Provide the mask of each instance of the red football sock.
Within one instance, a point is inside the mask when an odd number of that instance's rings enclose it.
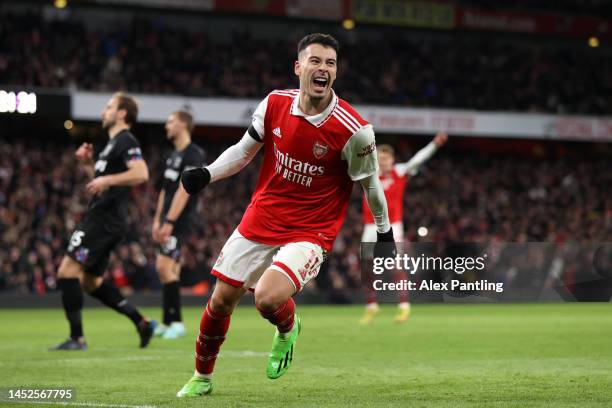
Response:
[[[208,375],[212,374],[218,353],[227,333],[229,327],[231,315],[224,315],[214,312],[211,307],[209,301],[202,315],[200,323],[200,331],[196,343],[196,357],[195,362],[196,370],[199,374]]]
[[[283,305],[273,312],[269,312],[258,308],[260,314],[278,328],[279,333],[286,333],[292,330],[294,322],[295,304],[292,298],[289,298],[287,302]]]
[[[366,304],[373,304],[377,303],[377,295],[376,291],[373,286],[374,281],[376,276],[372,273],[372,263],[370,262],[368,267],[367,267],[365,272],[362,272],[362,284],[364,292]]]
[[[394,275],[394,279],[396,283],[400,283],[402,280],[406,280],[409,278],[408,277],[405,271],[396,271]],[[402,290],[398,292],[399,302],[400,303],[407,303],[409,300],[409,291],[407,290]]]
[[[366,304],[370,304],[377,303],[377,299],[376,292],[372,286],[367,286],[364,288],[366,300]]]

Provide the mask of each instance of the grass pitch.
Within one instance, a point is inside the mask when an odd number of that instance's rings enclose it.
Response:
[[[85,309],[84,315],[85,330],[90,349],[86,352],[47,352],[45,348],[65,338],[67,327],[62,310],[0,310],[0,387],[76,388],[75,406],[128,408],[138,406],[167,407],[388,407],[396,406],[425,407],[608,407],[612,405],[612,304],[473,305],[414,305],[409,323],[398,325],[391,322],[395,308],[385,307],[371,326],[357,326],[362,307],[336,307],[298,306],[303,325],[292,367],[284,377],[273,381],[265,377],[266,358],[274,330],[252,307],[241,307],[234,314],[228,337],[217,363],[213,395],[196,399],[178,400],[174,395],[193,373],[194,342],[201,308],[185,308],[184,316],[190,335],[174,342],[155,339],[145,351],[137,348],[138,339],[131,322],[109,309]],[[0,406],[7,407],[74,405],[14,403],[3,401]],[[149,316],[160,316],[158,309],[144,309]]]

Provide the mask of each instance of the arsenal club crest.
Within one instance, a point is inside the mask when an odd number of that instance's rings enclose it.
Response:
[[[315,142],[313,146],[313,154],[315,158],[320,159],[325,156],[328,151],[329,147],[319,142]]]

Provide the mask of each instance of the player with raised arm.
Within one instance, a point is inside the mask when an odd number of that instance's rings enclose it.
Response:
[[[195,168],[204,165],[205,155],[202,149],[191,141],[191,132],[193,128],[193,117],[189,112],[180,110],[172,113],[169,117],[165,126],[167,137],[173,144],[175,149],[166,160],[166,166],[163,177],[163,185],[159,195],[152,230],[153,240],[158,243],[156,265],[163,288],[163,324],[158,325],[155,330],[155,335],[160,336],[165,339],[175,339],[185,335],[185,329],[182,321],[179,282],[181,266],[179,262],[181,245],[189,232],[194,220],[197,198],[184,195],[176,194],[180,181],[180,176],[183,171]]]
[[[405,189],[409,177],[416,175],[422,165],[434,155],[436,151],[447,142],[448,135],[442,131],[437,133],[433,140],[426,146],[417,152],[408,162],[395,164],[395,154],[392,146],[385,144],[377,147],[379,167],[379,178],[382,185],[388,206],[390,221],[396,242],[403,242],[404,233],[403,218],[403,205]],[[370,282],[365,282],[364,288],[366,296],[366,306],[364,314],[360,320],[360,324],[369,324],[379,312],[379,307],[377,302],[376,293]],[[364,227],[362,237],[362,242],[376,242],[376,225],[369,209],[367,200],[364,198],[362,207]],[[394,322],[401,323],[407,321],[410,314],[410,306],[407,291],[400,291],[399,295],[398,312],[394,318]],[[407,280],[406,271],[396,271],[395,281]]]
[[[102,279],[107,267],[110,253],[125,236],[128,216],[128,203],[131,186],[146,182],[149,177],[147,166],[143,159],[139,143],[129,130],[137,120],[138,108],[136,100],[130,96],[118,92],[111,97],[102,113],[102,126],[109,136],[109,141],[97,157],[94,165],[94,150],[92,144],[84,143],[77,149],[76,156],[94,178],[85,186],[92,195],[88,208],[70,239],[66,254],[62,259],[58,273],[58,284],[62,292],[62,302],[66,317],[70,326],[70,337],[65,341],[55,346],[50,350],[87,350],[83,331],[81,313],[83,305],[83,290],[109,307],[128,317],[134,324],[140,337],[140,348],[146,347],[152,337],[156,322],[145,319],[121,294],[118,289]]]
[[[212,375],[216,359],[229,327],[232,312],[246,290],[254,290],[255,304],[261,315],[277,328],[265,372],[269,379],[279,378],[289,369],[295,356],[296,341],[301,329],[301,321],[295,313],[295,305],[292,296],[318,274],[320,266],[332,246],[344,219],[354,181],[358,181],[364,189],[377,226],[377,235],[381,254],[394,256],[395,246],[383,190],[377,175],[378,166],[373,128],[348,103],[335,95],[332,86],[336,78],[338,43],[331,35],[310,33],[299,42],[294,71],[299,78],[300,90],[279,90],[271,92],[255,109],[252,123],[240,141],[226,150],[209,166],[183,172],[182,186],[188,194],[195,194],[208,184],[233,175],[247,165],[262,147],[264,151],[264,159],[255,191],[240,223],[225,244],[213,268],[217,283],[200,321],[200,330],[196,343],[195,374],[178,393],[179,397],[209,394],[212,389]]]

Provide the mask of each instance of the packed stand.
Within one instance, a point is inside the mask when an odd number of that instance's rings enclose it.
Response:
[[[388,28],[373,33],[359,27],[352,33],[336,32],[341,43],[338,78],[335,88],[340,96],[354,103],[538,112],[603,114],[612,108],[612,61],[606,48],[590,49],[583,43],[517,38],[500,35],[492,41],[489,35],[457,33],[427,33]],[[247,28],[222,37],[211,37],[205,32],[173,27],[161,17],[151,18],[134,17],[128,28],[117,24],[108,25],[108,31],[87,30],[85,23],[76,19],[44,20],[39,13],[14,14],[5,10],[1,15],[3,23],[0,27],[0,77],[5,84],[75,88],[104,91],[124,89],[134,92],[260,98],[273,89],[298,87],[292,68],[297,40],[312,27],[296,22],[292,34],[276,39],[257,39]],[[330,32],[329,27],[323,26],[320,30]]]
[[[406,241],[453,242],[547,241],[612,242],[612,196],[606,192],[612,181],[608,159],[533,159],[475,153],[461,154],[442,151],[419,174],[409,181],[405,201]],[[33,139],[29,141],[0,141],[0,290],[42,293],[56,289],[56,272],[71,233],[87,205],[86,174],[75,162],[73,147]],[[198,208],[199,220],[183,251],[182,285],[191,286],[200,282],[211,283],[210,270],[223,244],[240,220],[256,181],[261,157],[231,179],[214,183],[201,194]],[[107,276],[125,290],[156,290],[160,285],[154,268],[155,251],[151,236],[151,227],[157,196],[154,179],[162,173],[164,151],[159,145],[149,145],[143,150],[153,178],[152,182],[134,188],[130,208],[130,234],[111,259]],[[339,235],[332,253],[319,276],[308,290],[331,289],[342,302],[342,291],[360,286],[359,246],[361,234],[361,189],[356,186],[345,224]],[[216,157],[225,146],[209,145],[209,157]],[[407,146],[398,146],[398,159],[409,159]],[[429,229],[428,235],[420,238],[416,231],[422,225]]]

